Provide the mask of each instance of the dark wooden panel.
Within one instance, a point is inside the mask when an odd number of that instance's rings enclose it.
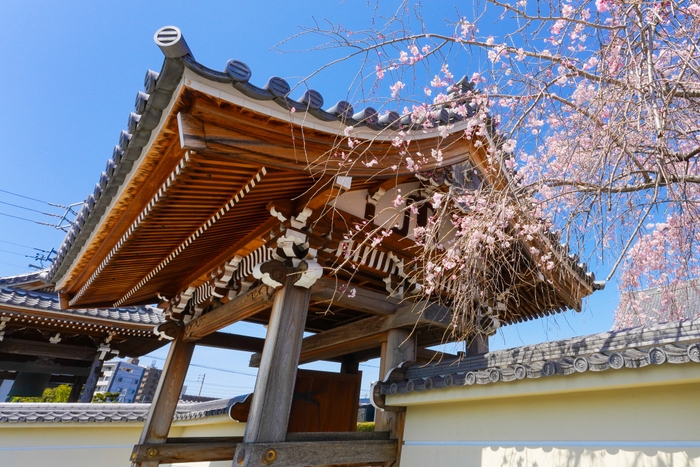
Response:
[[[335,373],[305,370],[298,370],[294,391],[290,418],[287,431],[290,433],[297,432],[354,432],[356,428],[362,373],[353,374]],[[252,397],[250,396],[245,400],[232,406],[229,413],[232,418],[240,422],[247,422]]]
[[[5,339],[0,344],[0,353],[24,355],[30,355],[38,357],[59,358],[84,361],[91,361],[97,353],[96,349],[92,348],[73,345],[68,345],[59,343],[55,344],[44,342],[19,339]]]
[[[359,399],[361,382],[361,373],[354,374],[332,373],[303,370],[299,370],[294,392],[292,411],[288,426],[287,432],[332,432],[356,431]]]

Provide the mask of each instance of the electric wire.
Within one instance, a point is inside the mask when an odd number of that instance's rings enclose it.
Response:
[[[241,375],[245,376],[256,377],[256,374],[247,373],[234,370],[219,368],[204,365],[194,364],[190,364],[190,366],[224,372]],[[158,360],[164,361],[167,359],[149,355],[147,355],[143,358],[152,358]]]
[[[3,201],[0,201],[0,204],[2,204],[33,212],[52,217],[59,218],[59,219],[63,217],[63,216],[57,214],[51,213],[49,213],[35,209],[30,208],[23,206]]]
[[[38,221],[18,216],[16,216],[0,212],[0,215],[25,221],[35,223],[40,225],[47,226],[54,228],[58,228],[56,225],[48,223]]]
[[[6,190],[0,189],[0,192],[6,193],[15,196],[27,199],[33,201],[46,204],[53,207],[57,207],[63,209],[68,209],[68,207],[60,204],[52,203],[34,198],[16,193]]]
[[[33,256],[27,255],[25,255],[21,253],[13,252],[8,250],[0,249],[0,252],[7,253],[19,256],[28,257],[33,258]]]
[[[39,251],[47,253],[50,251],[46,250],[45,250],[34,247],[29,246],[12,242],[1,240],[0,239],[0,243],[3,243],[21,247]]]

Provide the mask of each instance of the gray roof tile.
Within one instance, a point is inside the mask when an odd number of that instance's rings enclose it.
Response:
[[[384,395],[429,390],[461,385],[490,384],[559,375],[563,376],[590,371],[595,372],[624,368],[638,368],[669,363],[678,364],[693,362],[700,363],[700,319],[671,322],[658,325],[604,333],[492,352],[482,355],[467,357],[457,361],[441,362],[428,365],[403,365],[392,370],[383,381],[374,384],[371,394],[376,404],[381,407]]]
[[[145,422],[151,404],[99,403],[0,403],[0,423],[40,423],[77,422],[82,423],[95,422],[100,423],[113,422]],[[233,404],[245,398],[247,396],[240,396],[230,399],[220,399],[199,403],[179,403],[173,420],[186,420],[226,414]]]
[[[29,291],[7,287],[0,287],[0,306],[4,304],[25,308],[54,312],[59,314],[78,317],[87,316],[123,323],[151,324],[156,325],[165,321],[161,310],[155,307],[146,306],[111,309],[104,308],[74,309],[61,310],[57,294],[48,292]]]

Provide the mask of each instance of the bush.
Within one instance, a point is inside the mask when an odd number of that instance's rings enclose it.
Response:
[[[116,403],[118,400],[121,394],[120,392],[105,392],[101,393],[95,393],[92,400],[93,403]]]
[[[72,386],[68,384],[63,384],[53,388],[49,388],[45,389],[41,397],[16,397],[12,398],[11,402],[57,403],[67,402],[71,392]]]
[[[357,424],[357,431],[360,432],[373,432],[375,429],[375,422],[361,422]]]

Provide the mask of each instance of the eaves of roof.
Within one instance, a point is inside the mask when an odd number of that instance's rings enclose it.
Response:
[[[160,309],[148,306],[113,308],[103,308],[71,309],[61,310],[57,294],[48,292],[28,291],[7,287],[0,287],[0,309],[13,310],[37,311],[55,313],[57,318],[68,319],[87,319],[104,320],[106,324],[122,324],[126,323],[144,325],[152,327],[165,321]]]
[[[346,126],[366,128],[376,133],[389,129],[398,129],[400,125],[411,125],[410,116],[401,117],[396,111],[381,116],[371,107],[356,111],[350,103],[341,101],[325,109],[323,96],[319,92],[309,89],[297,100],[290,98],[291,87],[283,78],[272,77],[261,87],[248,82],[252,74],[250,69],[245,63],[235,60],[229,60],[223,72],[213,70],[196,61],[177,28],[167,27],[156,32],[156,41],[166,56],[160,73],[148,70],[144,80],[144,90],[137,93],[134,111],[129,114],[126,130],[121,131],[119,140],[92,194],[88,196],[58,251],[55,259],[48,270],[48,280],[54,284],[59,282],[78,256],[135,165],[147,149],[152,133],[166,116],[164,110],[168,108],[182,83],[184,71],[189,70],[210,83],[230,86],[246,98],[259,103],[274,103],[281,109],[307,115],[320,122],[341,122]],[[437,115],[436,125],[463,120],[458,113],[443,108]],[[176,31],[179,42],[164,45],[164,41],[158,36],[165,31],[165,37]],[[459,82],[454,86],[469,87],[468,83]],[[475,112],[475,104],[467,104],[468,108]]]
[[[143,159],[153,141],[159,127],[168,117],[170,107],[184,85],[185,77],[196,75],[213,89],[222,87],[256,105],[279,108],[290,115],[302,115],[305,122],[332,122],[364,129],[375,134],[413,124],[410,116],[401,117],[393,111],[381,116],[371,107],[356,111],[349,102],[341,101],[325,110],[323,96],[315,90],[306,90],[298,100],[290,97],[291,88],[283,78],[272,77],[261,87],[250,83],[251,71],[247,65],[237,60],[230,60],[223,71],[215,71],[196,61],[177,28],[167,27],[156,33],[156,40],[166,57],[160,73],[149,70],[146,74],[143,91],[137,94],[134,112],[130,113],[126,130],[121,132],[119,140],[93,193],[89,195],[66,236],[48,272],[48,281],[62,287],[72,280],[68,274],[75,266],[112,205],[133,174],[133,170]],[[587,293],[600,287],[575,255],[569,255],[555,243],[556,238],[552,236],[553,247],[562,254],[563,263],[577,276]],[[457,112],[443,108],[436,112],[435,125],[455,123],[464,118]],[[466,90],[471,89],[471,84],[461,80],[453,89]],[[475,104],[471,102],[466,105],[470,116],[476,112]]]

